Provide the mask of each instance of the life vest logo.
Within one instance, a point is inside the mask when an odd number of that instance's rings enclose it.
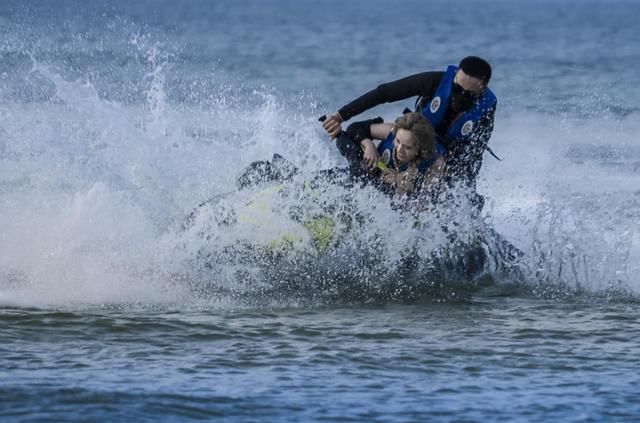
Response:
[[[467,136],[468,135],[472,132],[473,128],[473,121],[471,120],[467,120],[462,127],[461,132],[463,136]]]
[[[385,149],[382,154],[381,159],[385,165],[389,165],[389,164],[391,157],[391,152],[389,149]]]
[[[441,103],[441,99],[439,96],[435,96],[437,97],[434,97],[430,104],[430,112],[434,114],[435,113],[437,112],[440,107]]]

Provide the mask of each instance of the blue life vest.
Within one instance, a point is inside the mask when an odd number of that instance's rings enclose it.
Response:
[[[393,132],[390,132],[386,139],[379,144],[378,151],[381,161],[390,168],[396,168],[393,157],[393,143],[395,136]],[[445,148],[440,144],[436,142],[436,153],[429,158],[422,160],[417,167],[418,173],[425,173],[428,169],[439,157],[443,157],[446,153]],[[400,171],[405,171],[409,168],[406,163],[396,169]]]
[[[458,144],[464,144],[469,142],[470,136],[478,125],[481,118],[490,110],[495,108],[497,104],[497,99],[493,92],[487,88],[482,96],[471,109],[465,112],[454,120],[447,132],[445,136],[445,142],[447,147]],[[442,80],[432,99],[423,106],[421,112],[433,125],[437,129],[444,119],[449,102],[453,83],[457,67],[452,65],[448,67]]]

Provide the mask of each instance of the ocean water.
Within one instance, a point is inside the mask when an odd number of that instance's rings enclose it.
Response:
[[[631,421],[640,419],[640,145],[639,3],[630,0],[504,1],[313,1],[305,0],[53,2],[0,0],[0,419],[8,421],[76,420],[371,421]],[[316,120],[378,84],[424,70],[439,70],[469,54],[485,56],[495,68],[491,86],[500,101],[490,146],[503,160],[486,155],[478,185],[486,200],[481,219],[471,219],[465,205],[422,215],[418,226],[372,189],[331,188],[321,194],[337,215],[356,213],[366,222],[325,255],[294,254],[276,261],[239,254],[237,246],[268,243],[283,223],[271,215],[264,224],[217,225],[224,210],[244,206],[252,193],[234,193],[236,177],[247,164],[279,153],[300,168],[302,177],[344,163]],[[515,267],[486,265],[479,270],[449,243],[491,228],[523,253]],[[392,119],[414,99],[366,111],[362,116]],[[213,197],[220,199],[201,209],[193,226],[183,224],[196,206]],[[432,266],[432,252],[444,251],[451,260]],[[276,206],[289,211],[298,205],[294,195]]]

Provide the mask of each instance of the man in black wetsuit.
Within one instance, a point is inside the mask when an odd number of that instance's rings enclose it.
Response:
[[[328,134],[335,138],[341,132],[341,123],[361,113],[382,103],[393,102],[417,96],[416,111],[421,113],[431,121],[438,135],[439,142],[446,150],[446,175],[450,182],[462,182],[473,189],[482,163],[482,156],[493,130],[494,117],[497,101],[495,96],[487,86],[491,76],[491,67],[486,61],[478,57],[471,56],[463,59],[458,66],[449,66],[445,72],[424,72],[381,85],[349,103],[335,113],[328,115],[323,125]]]

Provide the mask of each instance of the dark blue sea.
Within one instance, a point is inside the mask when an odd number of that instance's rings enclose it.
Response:
[[[20,1],[0,0],[0,420],[5,421],[441,421],[640,421],[640,143],[640,2],[629,0],[461,0],[362,0]],[[372,187],[335,186],[305,197],[262,191],[237,192],[235,179],[246,165],[280,154],[299,168],[299,182],[318,171],[346,165],[317,120],[379,84],[422,71],[441,70],[470,54],[488,58],[494,70],[490,86],[499,99],[491,148],[503,161],[486,154],[477,187],[486,200],[479,217],[461,202],[410,217]],[[304,226],[289,218],[299,207],[316,207],[336,222],[349,216],[351,224],[333,227],[333,244],[320,252]],[[393,119],[415,99],[377,107],[360,116]]]

